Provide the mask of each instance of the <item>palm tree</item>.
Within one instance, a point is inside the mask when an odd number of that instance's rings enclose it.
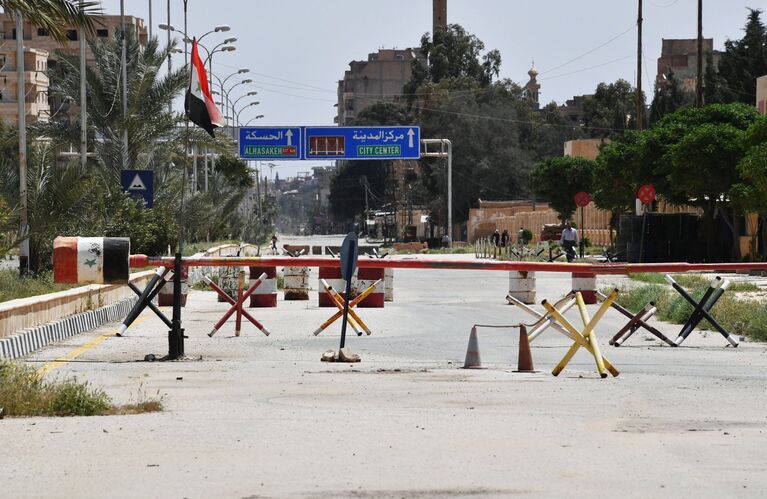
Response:
[[[25,20],[36,26],[46,29],[52,37],[58,41],[65,41],[67,31],[70,25],[81,28],[90,35],[94,32],[95,24],[93,16],[101,13],[100,2],[93,1],[65,0],[0,0],[0,6],[6,13],[19,12]]]
[[[177,138],[176,126],[181,116],[168,111],[168,105],[187,86],[188,72],[184,67],[166,75],[162,66],[175,44],[161,49],[156,38],[151,39],[143,49],[132,32],[126,32],[126,48],[128,64],[128,115],[124,119],[120,103],[121,91],[120,39],[116,35],[108,41],[89,40],[95,63],[85,69],[88,89],[88,135],[97,139],[89,140],[110,184],[119,178],[120,170],[126,168],[144,169],[152,167],[158,150]],[[59,60],[52,78],[50,95],[65,101],[80,105],[80,74],[79,57],[73,54],[57,53]],[[59,112],[49,123],[39,123],[34,126],[35,132],[45,136],[62,145],[74,145],[79,143],[80,127],[66,112]],[[127,127],[129,164],[123,164],[123,130]]]

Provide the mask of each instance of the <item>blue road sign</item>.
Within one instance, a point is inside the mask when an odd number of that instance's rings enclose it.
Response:
[[[123,191],[130,194],[135,197],[142,197],[147,208],[153,208],[153,170],[121,170],[121,183]]]
[[[375,160],[380,159],[420,159],[420,128],[416,126],[362,126],[358,127],[305,127],[303,141],[304,149],[304,159],[310,160],[321,159]]]
[[[298,160],[303,159],[302,148],[302,131],[300,127],[240,127],[239,132],[239,154],[242,159],[265,160]]]

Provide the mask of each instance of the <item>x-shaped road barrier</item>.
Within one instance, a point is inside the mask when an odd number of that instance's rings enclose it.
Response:
[[[161,290],[166,282],[171,279],[173,272],[164,267],[160,267],[155,270],[155,274],[142,292],[134,283],[128,282],[129,287],[139,298],[137,302],[121,324],[117,332],[117,336],[123,336],[125,332],[135,320],[148,306],[169,328],[173,327],[171,321],[151,302]]]
[[[723,295],[730,284],[730,280],[723,280],[718,276],[712,281],[702,297],[698,302],[668,274],[664,277],[680,295],[689,303],[694,307],[693,312],[684,325],[675,341],[673,346],[680,346],[700,322],[705,319],[734,347],[738,346],[738,340],[714,319],[709,313],[716,303]]]
[[[618,296],[618,290],[614,289],[597,311],[593,318],[590,318],[580,291],[575,293],[575,299],[579,309],[584,328],[580,331],[573,326],[557,309],[545,300],[541,303],[551,315],[558,322],[569,332],[569,336],[574,342],[566,354],[552,372],[555,377],[563,370],[579,348],[584,348],[594,356],[599,373],[602,378],[607,377],[606,369],[615,377],[619,375],[619,371],[602,355],[596,337],[595,327]]]
[[[359,295],[349,302],[349,312],[348,323],[359,336],[363,335],[359,328],[360,327],[369,335],[373,334],[353,309],[357,305],[375,290],[377,285],[381,282],[380,278],[367,288]],[[321,325],[314,333],[315,337],[325,329],[338,319],[342,317],[344,306],[344,299],[325,279],[321,279],[322,284],[338,309],[338,311]]]
[[[571,334],[563,327],[554,320],[548,311],[545,315],[541,314],[532,308],[510,294],[508,294],[506,298],[509,304],[518,306],[524,311],[536,319],[536,322],[531,325],[531,329],[528,335],[528,339],[531,343],[545,330],[549,327],[551,327],[571,339]],[[553,305],[562,315],[575,305],[576,301],[572,294],[569,294],[564,298]]]
[[[208,334],[209,338],[216,334],[231,316],[236,312],[236,318],[235,335],[239,337],[241,328],[241,319],[243,316],[261,331],[264,335],[269,336],[270,332],[258,321],[244,309],[244,303],[250,296],[263,282],[267,277],[267,273],[262,273],[260,277],[253,282],[247,290],[243,292],[245,277],[245,272],[241,271],[239,275],[238,288],[238,297],[236,301],[218,286],[207,276],[204,277],[205,281],[228,303],[232,305],[230,308],[215,325],[212,331]]]
[[[633,314],[615,301],[610,306],[631,320],[609,340],[609,344],[618,347],[631,337],[638,329],[643,328],[670,346],[677,346],[672,341],[658,330],[646,322],[657,312],[654,302],[651,302],[641,309],[637,314]],[[597,290],[597,297],[603,301],[607,299],[605,295]]]

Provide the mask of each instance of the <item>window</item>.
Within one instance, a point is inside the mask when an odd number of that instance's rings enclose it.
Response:
[[[109,33],[107,29],[97,29],[96,33],[97,35],[97,37],[103,38],[107,38],[109,35]]]
[[[77,41],[78,39],[78,34],[77,30],[67,30],[66,35],[67,40],[72,41]]]
[[[14,41],[17,37],[16,30],[14,27],[12,30],[12,39],[14,39]]]
[[[354,100],[352,99],[347,99],[345,103],[345,109],[349,111],[353,111],[354,109]]]
[[[398,55],[395,55],[395,60],[398,61],[404,61],[404,55],[400,54],[396,54]]]
[[[49,33],[47,29],[43,28],[37,28],[37,36],[41,37],[45,37],[49,36]]]

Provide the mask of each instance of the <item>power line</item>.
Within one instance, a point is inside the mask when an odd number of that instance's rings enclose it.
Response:
[[[580,59],[602,48],[635,29],[637,25],[634,22],[629,28],[599,45],[569,60],[559,65],[539,73],[540,75],[554,71]]]

